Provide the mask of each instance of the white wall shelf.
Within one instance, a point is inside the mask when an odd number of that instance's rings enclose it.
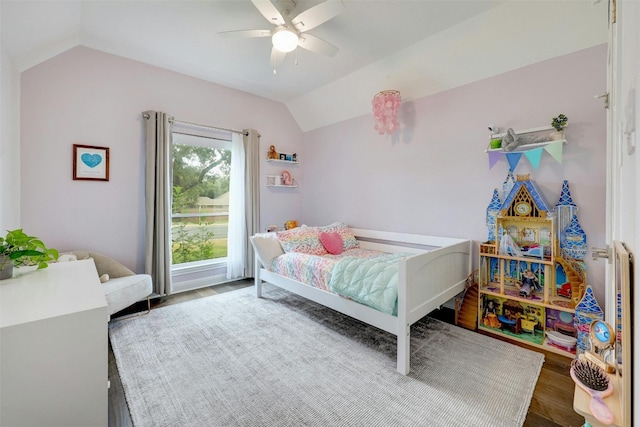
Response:
[[[275,185],[267,184],[267,187],[272,187],[289,188],[298,188],[297,182],[296,184],[290,185]]]
[[[266,174],[266,187],[298,188],[298,183],[289,171],[285,170],[278,175]],[[285,156],[292,160],[280,159],[282,158],[274,159],[267,159],[267,162],[273,166],[292,165],[298,165],[297,155],[294,153],[278,153],[278,156]],[[289,185],[285,184],[286,181]]]
[[[526,144],[522,145],[511,151],[507,151],[503,148],[499,148],[493,149],[489,148],[485,149],[485,153],[492,152],[514,153],[530,151],[537,148],[541,148],[546,146],[552,143],[558,142],[558,140],[543,141],[545,142]],[[567,140],[560,140],[563,144],[567,144]]]
[[[267,162],[272,163],[288,164],[292,164],[296,165],[300,163],[298,161],[294,161],[275,159],[267,159]]]

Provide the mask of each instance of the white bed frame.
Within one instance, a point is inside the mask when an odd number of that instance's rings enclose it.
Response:
[[[416,255],[399,260],[398,293],[398,316],[393,316],[331,293],[282,276],[264,269],[256,256],[255,271],[255,288],[257,297],[261,297],[263,281],[287,290],[397,336],[397,371],[406,376],[410,370],[410,326],[457,295],[464,290],[465,282],[472,270],[472,241],[463,239],[439,237],[358,229],[351,229],[363,248],[395,253],[400,252],[408,252]]]

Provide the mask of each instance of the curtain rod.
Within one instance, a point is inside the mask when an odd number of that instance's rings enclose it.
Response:
[[[183,121],[173,119],[169,119],[170,123],[175,123],[192,126],[209,129],[227,131],[240,134],[247,136],[249,132],[245,132],[237,130],[218,127],[216,127],[194,123]],[[148,119],[151,117],[147,114],[143,114],[144,118]]]
[[[228,142],[229,142],[229,139],[226,139],[218,138],[210,136],[205,136],[207,137],[203,137],[203,138],[221,141]],[[180,132],[173,131],[173,134],[176,134],[190,136],[194,136],[192,133]],[[189,215],[191,215],[190,213]]]

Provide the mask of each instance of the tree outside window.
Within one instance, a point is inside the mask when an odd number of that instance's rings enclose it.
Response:
[[[221,145],[219,141],[202,137],[188,136],[200,140],[206,140],[196,145],[174,143],[172,172],[173,176],[172,211],[172,261],[173,265],[227,257],[228,203],[229,182],[231,159],[231,153],[229,149],[203,145]]]

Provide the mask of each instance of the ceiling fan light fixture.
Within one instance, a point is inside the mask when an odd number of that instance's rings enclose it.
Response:
[[[297,34],[285,27],[280,28],[276,29],[272,37],[272,43],[275,48],[280,51],[287,53],[293,51],[297,47],[299,38]]]

